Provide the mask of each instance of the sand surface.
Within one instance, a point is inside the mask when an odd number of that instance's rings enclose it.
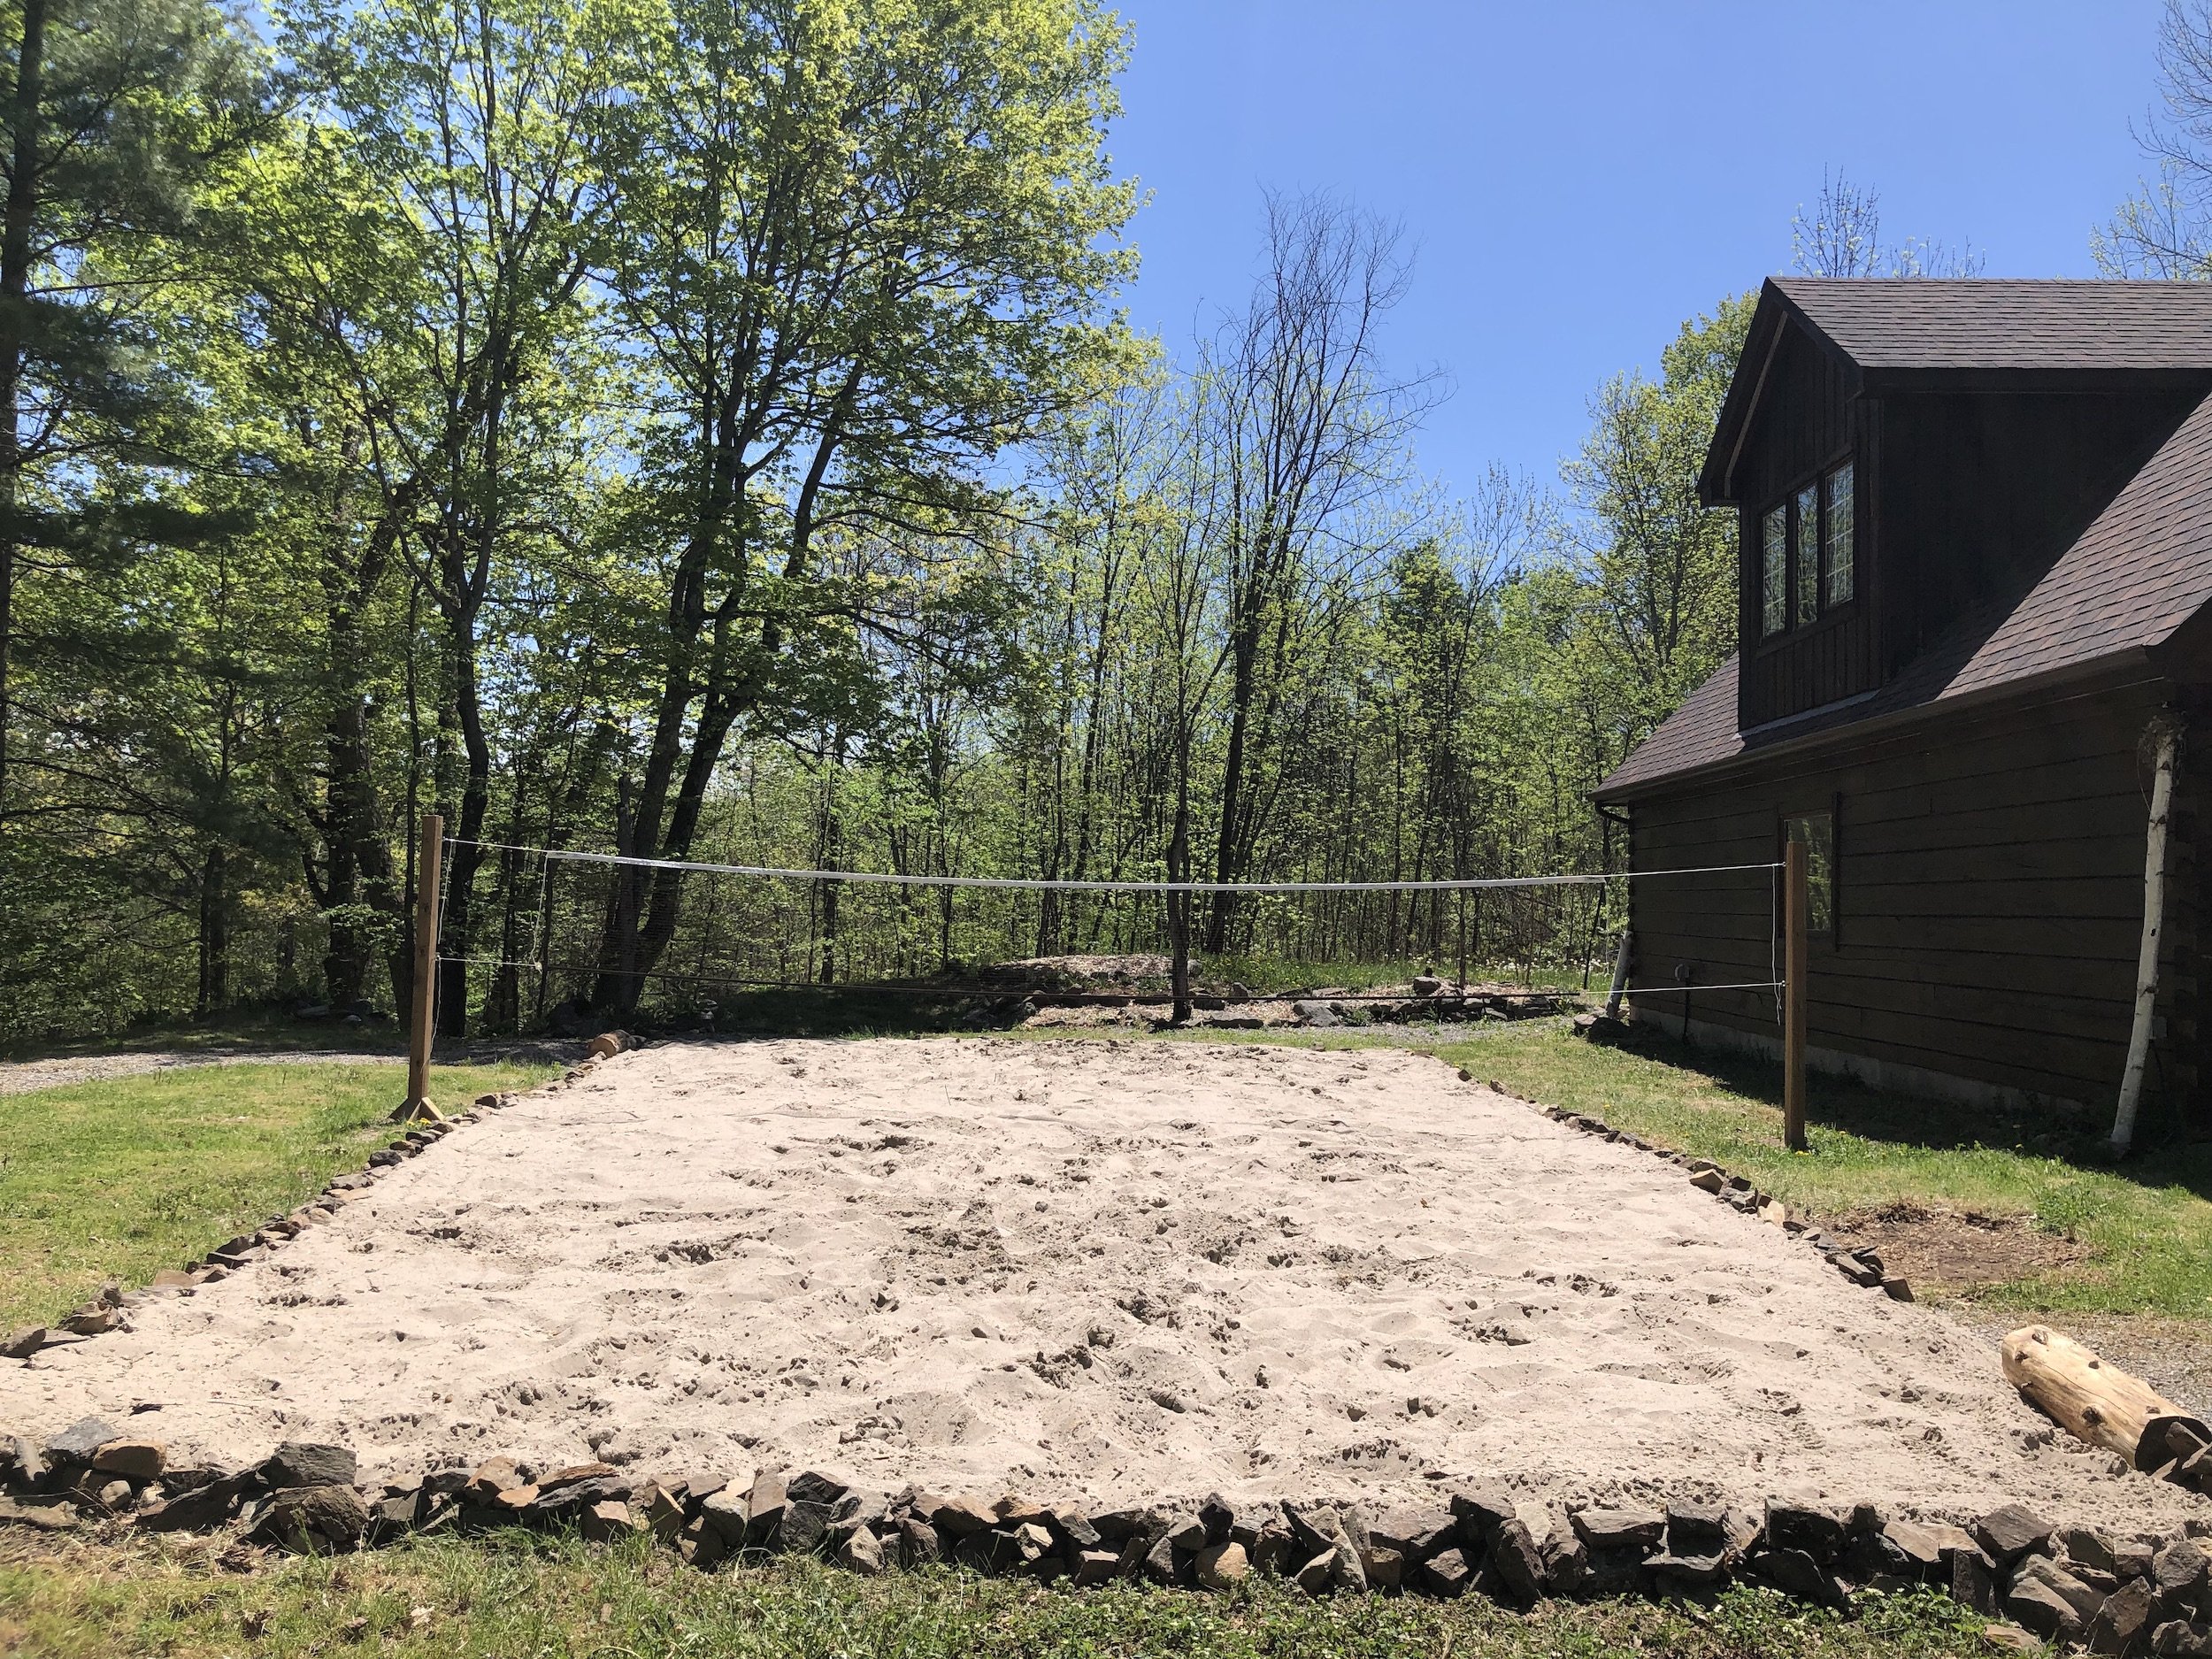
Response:
[[[360,1448],[365,1478],[403,1476],[503,1452],[551,1464],[597,1455],[659,1474],[815,1466],[887,1492],[904,1484],[1130,1502],[1179,1495],[1420,1498],[1463,1476],[1505,1477],[1531,1504],[1643,1495],[1879,1499],[1895,1513],[1963,1517],[2017,1498],[2062,1519],[2162,1531],[2212,1506],[2071,1447],[2001,1384],[1993,1343],[1934,1311],[1851,1288],[1810,1249],[1696,1193],[1672,1164],[1575,1133],[1417,1056],[1184,1044],[939,1040],[669,1043],[629,1055],[469,1126],[393,1172],[334,1220],[224,1282],[134,1308],[129,1330],[0,1367],[0,1432],[50,1432],[90,1410],[169,1440],[175,1453],[245,1462],[282,1438],[338,1438]]]

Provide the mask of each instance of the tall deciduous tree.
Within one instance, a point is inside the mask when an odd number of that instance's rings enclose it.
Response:
[[[1102,142],[1125,42],[1120,23],[1092,0],[672,0],[653,25],[628,104],[620,200],[604,242],[605,273],[636,350],[661,380],[660,424],[646,447],[639,559],[654,572],[660,612],[654,677],[640,715],[645,737],[618,845],[625,855],[679,859],[689,850],[725,745],[738,722],[772,703],[787,644],[867,598],[822,576],[817,541],[842,526],[936,527],[943,513],[985,505],[984,469],[1043,416],[1099,389],[1126,353],[1122,333],[1099,309],[1130,265],[1113,242],[1135,199],[1110,173]],[[627,1010],[675,926],[679,883],[624,871],[605,916],[595,1004]]]
[[[1384,370],[1379,331],[1411,278],[1394,228],[1329,196],[1268,196],[1265,266],[1244,314],[1227,322],[1202,358],[1197,452],[1217,476],[1206,493],[1223,606],[1228,722],[1215,839],[1214,880],[1241,880],[1264,824],[1263,771],[1283,735],[1293,662],[1389,545],[1371,534],[1375,507],[1408,482],[1407,438],[1431,400],[1432,379],[1390,380]],[[1217,954],[1226,948],[1233,910],[1225,893],[1209,908],[1205,949]]]

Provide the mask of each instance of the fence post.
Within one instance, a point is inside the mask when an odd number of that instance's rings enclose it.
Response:
[[[424,815],[419,841],[414,932],[414,960],[407,1098],[399,1115],[404,1118],[439,1117],[429,1096],[427,1080],[434,1035],[443,822],[441,814]]]
[[[1808,980],[1809,972],[1809,849],[1803,841],[1791,838],[1785,843],[1784,878],[1785,983],[1784,989],[1784,1125],[1786,1148],[1793,1152],[1808,1150],[1805,1119]]]

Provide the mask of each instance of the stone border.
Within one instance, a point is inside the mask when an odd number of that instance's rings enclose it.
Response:
[[[350,1448],[288,1441],[251,1468],[172,1467],[164,1445],[88,1417],[42,1443],[0,1439],[1,1522],[58,1531],[100,1522],[147,1532],[230,1533],[247,1548],[320,1554],[373,1547],[419,1532],[472,1533],[511,1526],[575,1530],[595,1542],[645,1533],[702,1570],[785,1555],[820,1556],[865,1576],[937,1563],[1079,1588],[1125,1580],[1218,1592],[1258,1572],[1315,1596],[1417,1594],[1448,1600],[1473,1593],[1522,1611],[1548,1598],[1709,1597],[1732,1582],[1755,1584],[1847,1615],[1861,1596],[1935,1586],[1982,1616],[2017,1621],[1993,1631],[1995,1645],[2032,1648],[2039,1637],[2109,1654],[2212,1655],[2212,1558],[2188,1532],[2150,1543],[2053,1523],[2015,1503],[1963,1527],[1886,1518],[1870,1502],[1847,1509],[1770,1501],[1760,1514],[1696,1502],[1551,1511],[1540,1538],[1502,1484],[1473,1482],[1425,1506],[1377,1517],[1354,1506],[1292,1501],[1236,1505],[1219,1496],[1105,1510],[915,1490],[876,1499],[819,1471],[649,1479],[601,1462],[543,1471],[506,1456],[363,1492]]]

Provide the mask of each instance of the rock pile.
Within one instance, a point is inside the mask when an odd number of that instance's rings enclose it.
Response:
[[[1701,1594],[1740,1579],[1846,1612],[1861,1594],[1935,1585],[1985,1617],[2010,1618],[2037,1636],[2108,1654],[2212,1655],[2212,1556],[2192,1537],[2127,1540],[2053,1523],[2014,1503],[1963,1527],[1886,1517],[1871,1503],[1845,1509],[1772,1501],[1759,1514],[1686,1498],[1661,1507],[1532,1511],[1499,1484],[1474,1483],[1425,1506],[1385,1514],[1325,1502],[1233,1502],[1221,1495],[1114,1509],[909,1489],[885,1499],[818,1471],[648,1478],[602,1462],[541,1471],[509,1456],[363,1491],[349,1448],[288,1441],[250,1469],[172,1465],[165,1445],[88,1418],[42,1441],[0,1439],[0,1522],[57,1528],[104,1520],[148,1531],[236,1532],[248,1543],[303,1554],[356,1550],[416,1532],[569,1527],[601,1542],[645,1532],[698,1568],[778,1555],[815,1555],[865,1575],[935,1563],[1081,1587],[1120,1580],[1217,1591],[1260,1572],[1315,1594],[1417,1594],[1449,1599],[1473,1593],[1524,1610],[1546,1599]]]
[[[1343,1025],[1379,1024],[1504,1022],[1552,1017],[1578,1006],[1578,999],[1569,994],[1486,992],[1430,979],[1431,990],[1421,990],[1422,979],[1415,979],[1413,997],[1320,991],[1292,1001],[1292,1011],[1301,1024],[1322,1029]]]

